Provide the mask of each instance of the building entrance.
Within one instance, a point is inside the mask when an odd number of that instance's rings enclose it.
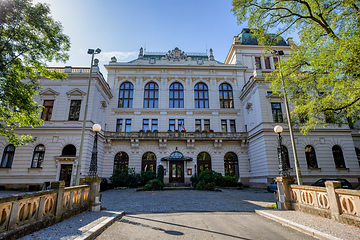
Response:
[[[59,181],[65,181],[65,187],[70,187],[71,178],[72,174],[72,164],[61,164],[60,174]]]
[[[184,161],[173,161],[169,163],[170,165],[169,179],[169,183],[184,183]]]

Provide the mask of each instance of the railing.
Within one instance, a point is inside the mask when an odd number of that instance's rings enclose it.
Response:
[[[247,138],[247,133],[243,133],[235,132],[236,133],[228,132],[190,132],[105,132],[105,137],[109,138],[118,139],[129,139],[133,138],[148,139],[177,139],[218,139],[241,140]]]
[[[0,239],[5,239],[13,237],[20,237],[29,233],[51,225],[78,213],[83,211],[87,211],[89,207],[89,198],[90,186],[86,185],[71,187],[66,188],[60,187],[55,190],[49,190],[40,192],[23,194],[4,198],[0,198]]]
[[[360,227],[360,190],[340,189],[341,184],[339,182],[329,181],[326,183],[326,187],[321,187],[298,185],[289,185],[291,194],[292,208],[301,211],[321,216],[333,219],[333,220],[353,225]]]

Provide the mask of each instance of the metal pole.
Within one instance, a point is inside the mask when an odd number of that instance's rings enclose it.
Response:
[[[279,69],[282,85],[282,92],[283,90],[285,104],[287,117],[288,121],[290,135],[294,158],[296,175],[298,185],[302,185],[303,184],[301,175],[300,168],[297,156],[296,145],[295,147],[294,137],[292,129],[292,124],[291,119],[288,102],[287,97],[287,95],[285,91],[285,87],[281,66],[281,58],[279,54]]]
[[[77,167],[75,183],[76,186],[79,185],[80,179],[81,165],[83,150],[84,139],[86,123],[87,114],[88,108],[88,104],[90,89],[92,74],[93,63],[95,51],[94,53],[93,51],[92,55],[90,71],[89,79],[88,83],[88,87],[86,100],[85,109],[82,127],[81,141],[80,145],[79,156]]]
[[[98,132],[95,132],[94,144],[93,146],[91,162],[90,164],[89,171],[88,175],[91,177],[97,177],[97,144],[98,136]]]

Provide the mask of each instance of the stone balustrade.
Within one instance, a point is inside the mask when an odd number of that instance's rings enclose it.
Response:
[[[327,218],[344,223],[360,227],[360,190],[342,189],[341,187],[341,183],[336,181],[326,181],[325,187],[321,187],[300,185],[280,185],[288,189],[280,192],[289,192],[290,194],[287,199],[287,205],[291,207],[283,209],[292,209]],[[283,202],[282,206],[287,206]],[[285,199],[286,197],[280,197],[279,198]]]
[[[60,182],[56,189],[32,193],[20,194],[10,197],[0,198],[0,239],[15,239],[30,233],[51,225],[84,211],[89,210],[89,204],[90,186],[86,185],[64,188],[64,182]]]
[[[216,139],[233,140],[246,140],[247,133],[234,132],[105,132],[105,137],[112,139],[135,139],[133,138],[140,139],[175,139],[179,140],[194,139],[207,139],[212,140]]]

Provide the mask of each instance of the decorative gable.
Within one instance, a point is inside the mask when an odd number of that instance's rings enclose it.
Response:
[[[44,90],[39,93],[39,94],[41,98],[41,99],[48,98],[55,99],[60,93],[50,88],[48,88]]]
[[[78,97],[83,98],[86,94],[87,93],[77,88],[75,88],[65,93],[68,95],[68,98]]]

